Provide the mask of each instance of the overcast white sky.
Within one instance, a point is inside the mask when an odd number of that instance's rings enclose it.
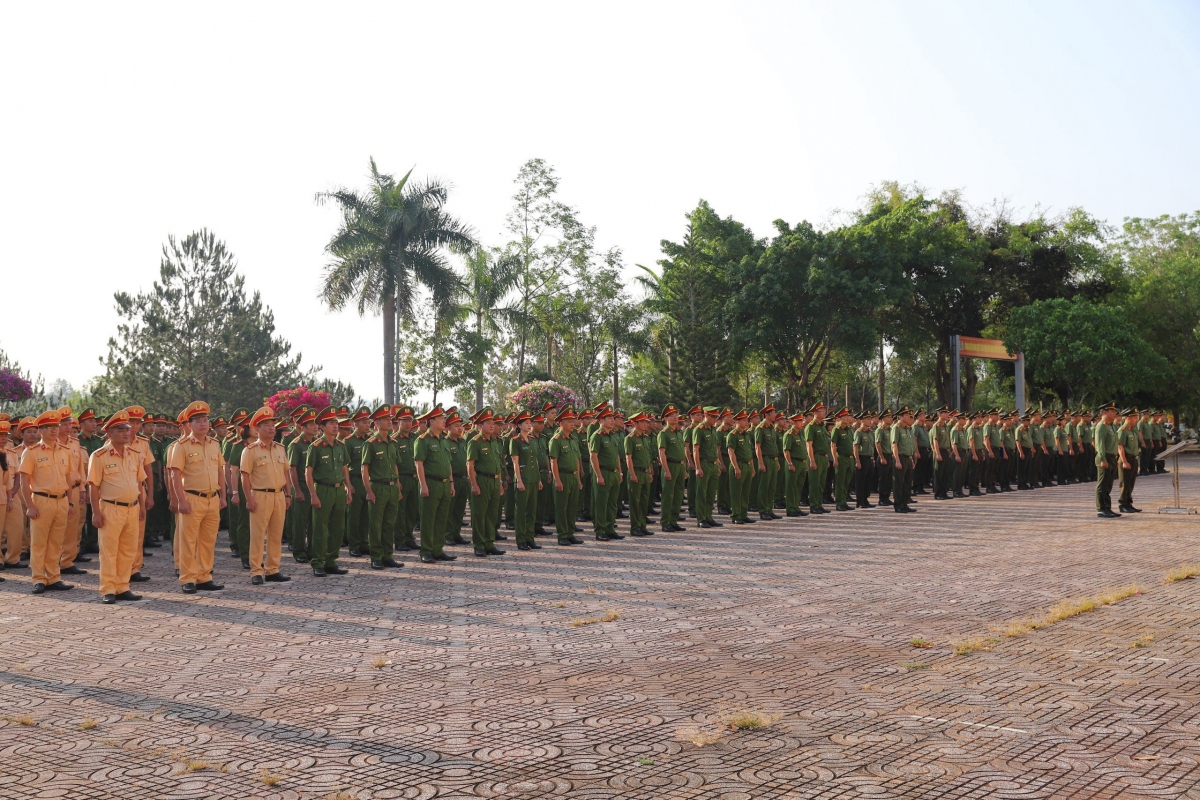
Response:
[[[654,263],[662,238],[679,238],[685,214],[701,197],[766,236],[774,219],[825,221],[834,210],[855,207],[871,184],[888,179],[962,190],[973,205],[1004,199],[1021,209],[1083,207],[1108,220],[1200,210],[1200,4],[1193,2],[740,2],[220,3],[3,3],[0,9],[0,267],[10,300],[0,310],[0,346],[29,370],[80,385],[95,374],[117,322],[110,293],[150,287],[165,238],[208,226],[237,254],[241,271],[274,310],[279,332],[329,377],[349,381],[366,398],[382,396],[379,318],[325,312],[316,300],[327,241],[337,212],[314,205],[314,193],[341,185],[363,186],[370,155],[388,172],[438,176],[453,183],[450,206],[490,244],[500,244],[516,171],[529,157],[543,157],[559,170],[561,196],[597,227],[600,245],[622,247],[628,263]]]

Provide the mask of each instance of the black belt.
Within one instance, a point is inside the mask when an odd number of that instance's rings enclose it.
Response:
[[[286,491],[286,487],[277,489],[271,488],[252,488],[252,491],[257,491],[269,493],[281,493]]]
[[[561,474],[567,474],[572,475],[576,474],[576,471],[574,470],[569,471],[560,469],[559,472]]]
[[[71,486],[70,489],[73,489],[78,487],[83,483],[81,482],[77,482],[77,483]]]
[[[207,493],[191,490],[185,490],[186,493],[204,498],[210,498],[216,496],[219,492],[215,491]]]
[[[344,484],[342,483],[335,483],[337,484],[323,482],[314,480],[315,484],[329,488],[342,488]]]
[[[489,478],[497,480],[501,479],[501,475],[497,474],[480,473],[476,473],[476,478]]]
[[[415,472],[413,473],[399,473],[399,474],[401,478],[406,477],[416,477],[416,473]]]
[[[468,474],[464,473],[460,474],[456,473],[452,476],[456,479],[462,478],[465,479],[469,477]]]
[[[678,461],[668,460],[668,464],[686,465],[686,461]]]
[[[448,477],[438,477],[426,476],[426,481],[443,482],[449,482],[451,479]]]
[[[132,502],[126,503],[113,500],[106,499],[102,499],[102,502],[122,507],[133,507],[138,505],[140,501],[136,500]]]
[[[58,495],[55,495],[43,492],[34,491],[32,494],[39,496],[45,497],[51,499],[60,499],[66,497],[66,493]]]
[[[387,485],[391,486],[396,484],[398,482],[394,480],[381,480],[371,479],[369,483],[383,485]]]

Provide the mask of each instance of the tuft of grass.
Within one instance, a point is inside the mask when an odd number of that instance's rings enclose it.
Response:
[[[1165,577],[1165,582],[1175,582],[1194,578],[1200,574],[1200,563],[1187,563],[1173,569],[1168,572]]]
[[[92,718],[85,718],[81,723],[78,730],[84,731],[91,730],[99,726],[99,722]]]
[[[115,740],[111,739],[105,739],[101,741],[105,745],[111,747],[118,747],[119,743]]]
[[[636,762],[640,765],[645,766],[649,766],[655,763],[653,759],[648,757],[637,757]]]
[[[781,715],[762,712],[741,710],[728,713],[722,718],[722,722],[733,730],[762,730],[770,727],[780,719]]]
[[[205,761],[192,759],[184,756],[182,763],[186,771],[191,772],[196,772],[205,770],[210,768],[211,764]]]
[[[900,665],[908,671],[912,671],[928,669],[930,665],[926,663],[918,662],[905,662]]]
[[[704,729],[697,726],[689,726],[676,730],[676,738],[680,740],[689,742],[698,747],[706,746],[717,742],[723,733],[721,728]]]
[[[597,592],[596,588],[588,587],[585,591],[589,594],[596,594]]]
[[[1015,638],[1071,618],[1140,594],[1140,588],[1136,584],[1114,588],[1094,596],[1064,599],[1049,608],[1046,614],[1037,619],[1016,619],[994,630],[1006,638]],[[955,655],[963,655],[981,649],[991,649],[978,647],[966,649],[961,653],[959,645],[966,645],[982,638],[974,637],[955,644]],[[981,637],[990,644],[995,644],[997,640],[991,637]]]
[[[935,644],[933,641],[927,640],[921,637],[917,637],[910,640],[909,643],[911,647],[922,649],[934,648]]]
[[[24,726],[33,726],[37,724],[35,718],[29,715],[23,715],[16,717],[10,719],[15,722]]]
[[[564,602],[560,602],[552,604],[552,607],[560,609],[566,607],[566,603]]]
[[[618,610],[610,610],[600,617],[591,617],[571,620],[569,624],[573,627],[580,627],[600,623],[607,623],[615,621],[621,616]]]
[[[1149,646],[1155,639],[1155,635],[1147,633],[1149,634],[1144,634],[1133,641],[1130,645],[1130,649],[1140,649]]]
[[[381,656],[378,657],[372,662],[371,667],[374,669],[381,669],[392,664],[392,661]]]
[[[259,779],[262,783],[268,786],[275,786],[280,783],[283,777],[282,775],[272,773],[263,767],[260,772]]]
[[[332,793],[326,796],[325,800],[358,800],[358,795],[355,793],[338,791],[337,793]]]
[[[993,637],[976,636],[960,640],[951,640],[954,655],[968,655],[977,652],[990,652],[998,640]]]

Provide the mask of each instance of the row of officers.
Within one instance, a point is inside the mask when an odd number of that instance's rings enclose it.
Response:
[[[514,531],[518,550],[540,550],[537,536],[556,536],[559,546],[581,545],[579,524],[590,523],[596,541],[618,541],[617,519],[628,518],[630,536],[650,536],[655,516],[661,531],[680,531],[689,515],[704,529],[719,527],[713,507],[736,524],[826,513],[890,505],[896,513],[914,513],[915,494],[940,500],[1095,481],[1097,513],[1106,519],[1137,512],[1132,495],[1137,475],[1164,471],[1154,457],[1168,446],[1166,414],[1107,405],[1097,411],[961,412],[944,407],[931,414],[909,409],[827,413],[822,403],[798,413],[694,406],[685,414],[674,406],[624,417],[606,403],[580,413],[570,406],[500,415],[486,408],[467,419],[439,406],[418,417],[411,407],[296,409],[281,416],[269,407],[236,410],[227,421],[198,400],[171,419],[134,405],[106,417],[64,408],[14,422],[0,415],[0,452],[3,567],[32,570],[34,593],[71,589],[61,575],[82,574],[90,552],[100,553],[100,592],[103,603],[140,599],[129,586],[147,580],[144,560],[169,539],[182,592],[221,590],[213,575],[218,529],[228,527],[231,549],[254,585],[291,580],[280,571],[284,544],[318,579],[348,572],[337,563],[343,546],[354,556],[368,556],[372,569],[400,568],[397,551],[418,550],[424,564],[456,560],[444,547],[468,542],[461,530],[469,524],[477,557],[501,556],[502,527]],[[1109,497],[1118,479],[1122,488],[1116,513]]]

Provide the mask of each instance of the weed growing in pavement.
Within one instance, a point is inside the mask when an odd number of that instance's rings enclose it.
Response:
[[[268,769],[263,768],[260,772],[259,779],[262,783],[268,786],[275,786],[281,782],[283,776],[281,775],[271,773]]]
[[[707,729],[696,726],[687,726],[676,730],[676,738],[680,740],[689,742],[698,747],[703,747],[715,743],[720,739],[723,731],[719,728],[713,728]]]
[[[645,766],[649,766],[655,763],[653,759],[648,757],[637,757],[636,762],[640,765]]]
[[[780,719],[782,715],[763,712],[739,710],[725,714],[722,718],[722,722],[733,730],[762,730],[770,727]]]
[[[32,726],[36,724],[36,721],[34,717],[27,715],[23,715],[17,717],[7,718],[16,723],[25,726]]]
[[[916,637],[909,641],[910,646],[916,648],[925,649],[934,647],[935,643],[920,637]]]
[[[618,610],[610,610],[600,617],[593,617],[571,620],[570,624],[574,627],[580,627],[600,623],[607,623],[615,621],[621,616]]]
[[[182,763],[186,771],[191,772],[196,772],[205,770],[210,768],[211,764],[205,761],[192,759],[187,757],[182,759]]]
[[[960,640],[951,640],[954,655],[968,655],[977,652],[990,652],[998,640],[993,637],[976,636]]]
[[[1155,637],[1153,634],[1146,633],[1134,640],[1130,645],[1130,649],[1137,649],[1147,647],[1154,641]]]
[[[391,665],[392,661],[382,656],[378,657],[372,662],[371,667],[374,669],[382,669],[383,667]]]
[[[99,723],[97,720],[90,718],[85,718],[81,723],[78,730],[84,731],[91,730],[98,727]]]
[[[1175,568],[1169,571],[1165,577],[1165,582],[1175,582],[1194,578],[1200,574],[1200,563],[1188,563]]]
[[[922,662],[905,662],[900,665],[908,671],[912,671],[928,669],[930,665]]]

